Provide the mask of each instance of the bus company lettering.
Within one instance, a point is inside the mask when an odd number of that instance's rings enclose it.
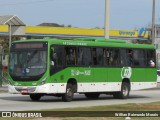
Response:
[[[132,74],[132,70],[131,67],[123,67],[121,73],[121,77],[124,78],[130,78]]]
[[[88,44],[86,43],[80,42],[76,43],[78,42],[63,42],[63,45],[73,45],[86,46]]]
[[[135,32],[123,31],[119,31],[119,35],[124,36],[134,36],[135,34]]]
[[[78,70],[71,70],[71,76],[77,76],[81,75],[90,76],[91,74],[91,70],[86,70],[82,71]]]

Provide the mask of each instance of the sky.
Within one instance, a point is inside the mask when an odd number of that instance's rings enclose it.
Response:
[[[93,28],[97,27],[104,28],[104,22],[105,0],[0,0],[0,16],[7,15],[15,15],[19,17],[25,24],[30,25],[37,25],[44,22],[49,23],[57,23],[61,25],[63,24],[66,25],[72,25],[72,27],[89,28]],[[152,0],[110,0],[110,29],[128,30],[139,29],[142,27],[146,27],[148,25],[152,23]],[[160,0],[156,0],[156,16],[155,14],[156,23],[160,23]]]

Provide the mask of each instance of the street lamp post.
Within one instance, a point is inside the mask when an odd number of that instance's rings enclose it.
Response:
[[[152,44],[155,44],[155,0],[153,0],[152,13]]]
[[[105,0],[105,23],[104,30],[105,38],[108,39],[109,37],[109,31],[110,25],[109,27],[110,23],[110,0]]]
[[[10,22],[9,27],[9,50],[10,50],[12,39],[12,26]]]

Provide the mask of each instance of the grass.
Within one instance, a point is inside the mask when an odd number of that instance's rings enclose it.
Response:
[[[70,117],[70,114],[69,117],[56,117],[56,120],[92,120],[90,119],[95,120],[125,120],[125,117],[105,117],[105,114],[110,111],[115,111],[119,112],[121,111],[132,112],[136,111],[145,112],[156,111],[160,113],[160,102],[154,102],[152,103],[135,103],[129,104],[115,105],[99,106],[91,107],[87,107],[71,108],[55,109],[51,109],[45,110],[53,113],[57,111],[75,111],[79,112],[81,115],[81,111],[84,113],[86,112],[83,117],[83,113],[81,117],[77,117],[79,116],[76,112],[75,115],[71,112],[71,115],[72,113],[74,117]],[[132,117],[131,120],[159,120],[160,115],[159,117]],[[88,111],[92,111],[95,114],[100,112],[103,117],[89,117],[86,115],[87,113]],[[51,120],[51,118],[47,118],[49,119],[44,119],[47,120]],[[65,114],[69,114],[69,112],[65,112],[67,113]],[[93,115],[91,114],[90,114],[91,116]],[[68,115],[64,115],[66,116]],[[41,119],[43,120],[43,118]]]
[[[113,105],[102,106],[86,107],[72,108],[68,108],[54,109],[50,109],[46,111],[160,111],[160,102],[154,102],[152,103],[131,103],[127,104]]]

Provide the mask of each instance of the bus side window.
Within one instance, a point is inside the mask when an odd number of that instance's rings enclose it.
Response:
[[[145,51],[142,49],[135,49],[133,53],[134,53],[133,56],[134,61],[132,62],[134,62],[134,66],[137,67],[145,67]]]
[[[56,51],[57,53],[57,48],[55,47],[51,47],[50,52],[50,63],[51,67],[57,65],[57,56],[55,55],[57,55]]]
[[[150,67],[155,67],[156,66],[155,63],[155,52],[152,50],[148,50],[147,53],[147,66]]]
[[[130,49],[128,50],[127,51],[128,55],[127,56],[128,60],[127,64],[130,66],[134,65],[133,64],[133,51],[134,50]]]
[[[123,66],[121,67],[128,66],[128,62],[127,64],[128,60],[127,56],[128,54],[126,49],[120,49],[120,65]]]
[[[76,48],[74,47],[67,47],[65,48],[66,60],[66,64],[69,65],[76,65]]]
[[[98,48],[96,49],[97,61],[97,65],[102,66],[103,66],[104,61],[103,56],[103,49],[102,48]]]
[[[110,50],[109,55],[110,56],[109,59],[109,65],[115,67],[120,66],[120,53],[119,49],[108,49]]]
[[[93,48],[92,51],[92,57],[93,65],[97,65],[97,59],[96,48]]]
[[[84,52],[83,58],[82,62],[83,60],[83,65],[89,66],[92,65],[92,61],[91,48],[89,47],[84,47],[83,50],[84,51],[83,54]]]
[[[141,51],[137,50],[133,50],[133,54],[132,63],[134,67],[140,67],[140,59],[139,56],[140,58],[139,54],[141,54],[139,52]]]
[[[50,51],[50,60],[53,61],[54,61],[53,54],[53,49],[55,48],[51,48]]]
[[[109,65],[109,49],[105,48],[103,50],[104,63],[104,65]]]
[[[77,61],[78,59],[78,65],[84,65],[83,61],[84,62],[83,58],[84,60],[84,54],[83,49],[84,48],[80,47],[78,49],[78,53],[77,57],[78,55]]]
[[[93,65],[102,66],[103,64],[103,50],[104,49],[100,48],[96,47],[98,48],[93,48],[92,51],[92,57]]]
[[[118,49],[114,49],[113,52],[114,52],[113,63],[114,66],[120,66],[120,50]]]
[[[114,49],[108,49],[108,65],[111,66],[116,66],[114,64],[116,59],[115,58],[115,54],[116,54]]]
[[[50,57],[51,65],[54,66],[62,66],[63,62],[62,60],[63,56],[63,49],[64,51],[63,46],[53,46],[52,48],[51,46],[50,53]]]
[[[77,59],[78,61],[78,65],[83,66],[88,66],[92,65],[92,61],[91,52],[91,48],[89,47],[78,47],[78,51],[77,54],[78,52]]]

